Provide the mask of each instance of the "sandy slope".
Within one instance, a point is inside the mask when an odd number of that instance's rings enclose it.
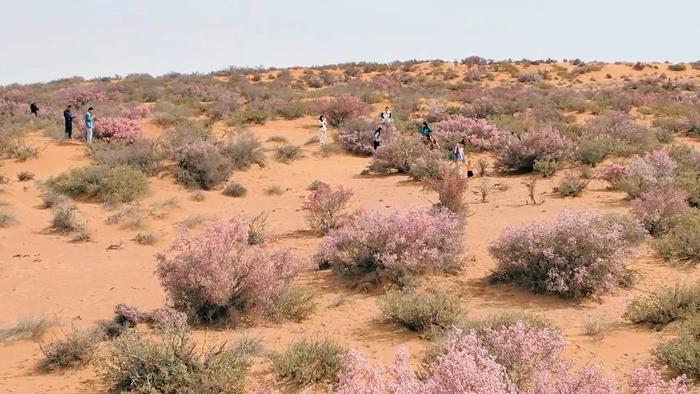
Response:
[[[351,205],[356,208],[406,209],[413,206],[429,206],[436,196],[422,191],[420,185],[402,176],[379,177],[358,175],[370,160],[337,153],[324,158],[317,155],[318,145],[304,146],[305,158],[288,165],[269,160],[268,167],[233,173],[232,179],[249,189],[246,198],[229,198],[216,191],[206,192],[205,202],[190,201],[188,191],[175,184],[167,173],[151,179],[150,193],[140,204],[144,209],[175,196],[180,206],[167,212],[163,218],[147,217],[143,230],[131,230],[104,223],[110,211],[95,203],[77,202],[78,210],[86,219],[94,241],[74,244],[69,238],[47,231],[52,212],[41,208],[41,186],[37,183],[15,181],[14,175],[21,170],[32,170],[40,182],[69,168],[88,164],[81,142],[55,143],[37,132],[30,135],[32,144],[44,147],[38,158],[22,163],[4,160],[0,173],[14,179],[0,191],[0,206],[16,215],[18,222],[9,228],[0,228],[0,326],[14,322],[19,317],[44,314],[57,316],[63,325],[49,334],[48,338],[74,327],[87,327],[99,320],[111,318],[114,304],[125,302],[147,310],[162,305],[166,299],[155,277],[153,254],[166,246],[180,230],[179,223],[195,213],[210,219],[268,212],[272,229],[281,237],[272,247],[293,247],[306,257],[311,255],[320,240],[307,232],[300,207],[308,184],[315,179],[352,188],[355,192]],[[665,334],[631,326],[620,318],[629,299],[667,284],[700,279],[698,270],[672,266],[656,258],[646,245],[629,262],[639,277],[634,287],[601,298],[577,303],[550,296],[534,295],[513,286],[488,284],[486,278],[494,264],[486,249],[507,225],[525,223],[537,218],[552,218],[563,210],[625,211],[628,205],[622,193],[608,191],[602,182],[593,181],[581,198],[562,199],[550,194],[557,178],[540,181],[537,188],[546,202],[538,206],[526,205],[527,195],[519,177],[491,177],[491,181],[507,185],[508,190],[494,194],[488,204],[480,203],[475,195],[470,196],[471,210],[465,241],[469,255],[467,265],[460,275],[428,278],[427,283],[451,289],[460,296],[470,316],[481,316],[500,311],[519,310],[541,314],[557,323],[571,342],[566,351],[582,364],[594,358],[620,377],[638,365],[651,360],[649,351]],[[231,340],[246,334],[261,339],[268,350],[280,350],[301,335],[327,336],[388,363],[399,346],[408,346],[416,360],[421,357],[424,344],[416,335],[381,321],[376,303],[376,292],[349,288],[325,272],[310,270],[300,281],[319,292],[319,309],[304,323],[265,324],[215,332],[196,331],[202,337]],[[48,374],[37,372],[35,367],[41,355],[37,344],[23,340],[0,345],[0,388],[11,393],[58,393],[99,392],[104,390],[92,368]],[[263,141],[280,134],[294,144],[301,145],[316,133],[315,120],[309,117],[293,121],[272,121],[251,130]],[[602,319],[608,327],[599,341],[583,335],[583,324],[590,319]],[[154,231],[160,239],[155,246],[141,246],[131,240],[138,231]],[[266,378],[269,366],[262,357],[255,362],[252,379]],[[266,187],[279,184],[286,191],[280,196],[265,195]],[[146,134],[153,137],[161,131],[146,123]],[[107,249],[111,245],[121,245],[116,249]],[[272,150],[274,143],[264,143]]]

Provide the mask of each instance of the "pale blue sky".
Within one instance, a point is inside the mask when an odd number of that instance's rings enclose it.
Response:
[[[314,65],[360,60],[375,61],[438,58],[452,60],[476,54],[488,58],[580,58],[586,60],[649,60],[694,61],[700,59],[700,2],[696,0],[659,1],[641,0],[422,0],[418,1],[322,0],[90,0],[0,0],[0,84],[34,82],[78,75],[89,77],[145,72],[158,75],[171,71],[186,72],[207,72],[233,65],[260,65],[275,66]]]

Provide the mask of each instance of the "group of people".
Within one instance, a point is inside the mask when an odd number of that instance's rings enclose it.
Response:
[[[88,143],[92,143],[94,128],[94,123],[96,119],[93,113],[94,107],[89,107],[83,118],[85,129],[85,138]],[[67,139],[72,139],[73,124],[75,117],[72,112],[72,105],[68,105],[63,113],[65,126],[65,134]]]
[[[458,169],[461,175],[463,167],[466,167],[466,177],[471,178],[474,174],[472,160],[465,160],[465,153],[466,141],[463,139],[453,147],[450,157],[452,161]],[[389,125],[393,122],[392,115],[388,105],[379,115],[380,126],[373,132],[372,139],[372,145],[374,150],[378,149],[382,142],[382,138],[383,126]],[[421,125],[420,132],[424,144],[428,146],[431,150],[440,149],[439,143],[432,134],[433,130],[425,120]],[[320,134],[319,139],[321,147],[325,146],[327,142],[327,129],[328,125],[325,116],[321,115],[319,118],[319,126]]]

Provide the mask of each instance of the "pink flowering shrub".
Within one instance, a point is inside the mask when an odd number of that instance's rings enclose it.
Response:
[[[691,392],[688,379],[684,376],[680,376],[668,381],[664,381],[659,370],[652,367],[641,367],[636,369],[629,377],[628,382],[628,394],[690,394]]]
[[[155,329],[166,332],[179,332],[186,331],[188,327],[187,321],[188,317],[186,313],[167,307],[159,308],[152,311],[148,314],[148,319]]]
[[[132,143],[142,138],[142,132],[140,124],[133,119],[122,117],[108,117],[95,120],[94,134],[95,138],[109,142],[116,141],[120,141],[128,143]]]
[[[661,149],[645,153],[643,156],[634,156],[630,162],[625,166],[625,175],[613,185],[618,189],[624,191],[632,198],[639,197],[645,192],[653,188],[662,187],[669,185],[673,182],[675,171],[677,166],[665,150]]]
[[[613,164],[600,171],[598,178],[602,180],[606,181],[614,185],[625,177],[627,176],[626,166],[621,164]]]
[[[374,132],[378,127],[375,121],[365,118],[352,119],[344,124],[339,131],[337,137],[338,142],[347,152],[368,156],[374,154],[374,149],[372,144],[372,140]],[[382,124],[381,136],[383,141],[389,140],[396,130],[393,124]]]
[[[140,311],[133,305],[121,304],[117,304],[114,309],[115,317],[115,321],[123,325],[128,325],[133,327],[142,322],[146,320],[146,315]]]
[[[467,118],[460,115],[455,115],[434,124],[434,136],[441,144],[448,147],[452,147],[460,141],[465,140],[468,148],[480,151],[487,150],[492,150],[499,146],[505,140],[506,136],[503,132],[483,119],[479,119]]]
[[[325,98],[318,101],[317,106],[317,112],[320,114],[325,115],[329,124],[334,127],[339,127],[347,120],[351,118],[357,117],[367,112],[367,106],[361,99],[349,94],[341,94],[331,99]]]
[[[123,107],[123,106],[117,109],[117,117],[126,118],[130,119],[135,120],[146,118],[151,115],[150,109],[145,106]]]
[[[176,239],[167,250],[156,255],[157,266],[156,273],[161,283],[176,309],[185,312],[196,321],[204,323],[233,319],[238,314],[258,314],[289,291],[290,282],[299,272],[304,264],[289,251],[269,253],[258,247],[248,246],[248,228],[245,222],[235,219],[227,221],[218,221],[208,226],[203,233],[197,235],[185,234]]]
[[[600,115],[587,121],[583,128],[581,139],[583,141],[588,141],[595,140],[606,141],[606,155],[611,154],[621,156],[628,156],[635,153],[640,153],[656,146],[659,144],[656,131],[652,128],[636,122],[627,114],[623,112],[613,111],[607,111]]]
[[[320,266],[330,266],[340,273],[353,276],[362,274],[373,273],[398,282],[406,275],[423,273],[429,271],[445,271],[456,267],[460,262],[459,257],[462,251],[463,228],[458,217],[446,209],[433,212],[427,209],[414,209],[404,213],[394,212],[386,216],[380,211],[359,211],[340,228],[332,232],[324,238],[315,257]]]
[[[85,105],[100,101],[106,101],[109,97],[104,91],[96,87],[90,87],[86,88],[80,87],[67,87],[54,92],[55,100],[64,104],[64,106],[71,105],[77,108],[79,108]]]
[[[393,137],[383,141],[381,146],[375,151],[369,169],[374,172],[381,174],[399,173],[404,174],[408,174],[414,179],[420,180],[427,176],[437,176],[439,160],[439,153],[437,150],[431,151],[420,139],[413,135],[407,135],[396,132]]]
[[[544,128],[525,133],[520,135],[512,135],[506,138],[504,143],[501,143],[496,153],[496,166],[500,169],[506,171],[525,171],[529,172],[533,170],[535,161],[561,162],[569,158],[573,150],[573,142],[555,130],[550,128]]]
[[[307,212],[306,219],[310,227],[324,235],[330,231],[341,226],[343,222],[348,217],[343,212],[353,194],[353,190],[340,186],[334,188],[326,184],[322,184],[312,192],[303,203],[302,209]]]
[[[577,298],[608,290],[624,282],[628,276],[623,260],[630,252],[633,247],[645,238],[645,232],[640,222],[617,216],[603,216],[589,212],[577,213],[565,212],[552,222],[537,221],[521,227],[509,227],[489,248],[490,253],[499,262],[494,277],[498,280],[515,282],[536,292],[554,293],[567,297]]]
[[[632,201],[631,206],[632,213],[642,222],[644,226],[651,235],[659,235],[669,231],[679,216],[689,210],[689,206],[686,201],[685,195],[680,192],[669,187],[662,187],[648,190]]]

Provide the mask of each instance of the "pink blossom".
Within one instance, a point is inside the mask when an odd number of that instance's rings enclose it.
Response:
[[[680,376],[668,381],[664,381],[658,369],[651,367],[639,367],[630,376],[628,380],[629,389],[628,394],[686,394],[691,392],[689,386],[689,380],[684,376]]]
[[[434,134],[437,139],[448,146],[452,146],[462,140],[466,141],[468,147],[478,150],[493,150],[506,140],[506,135],[500,130],[483,119],[479,119],[467,118],[457,114],[439,122],[434,124]]]
[[[132,119],[121,117],[99,118],[95,121],[95,138],[103,140],[107,142],[118,141],[122,141],[128,143],[132,143],[138,139],[142,138],[142,132],[140,124]]]
[[[356,97],[349,94],[341,94],[331,99],[327,98],[322,99],[317,102],[317,109],[318,113],[326,116],[330,125],[336,127],[340,126],[344,121],[361,115],[367,111],[367,106],[363,101]]]
[[[689,209],[685,195],[669,187],[657,187],[642,194],[631,202],[631,209],[633,214],[641,220],[647,230],[653,235],[661,234],[671,229],[673,223],[678,217]]]
[[[331,230],[341,226],[343,222],[347,219],[347,215],[342,212],[346,207],[353,194],[353,190],[340,186],[333,188],[326,184],[322,184],[312,192],[303,203],[302,209],[307,212],[307,221],[312,229],[320,231],[322,234],[326,234]]]

